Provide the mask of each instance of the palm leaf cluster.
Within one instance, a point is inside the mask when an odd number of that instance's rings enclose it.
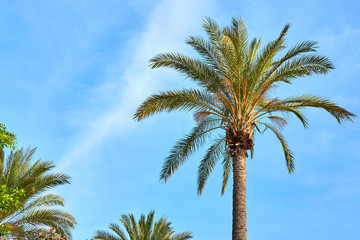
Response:
[[[109,225],[109,229],[111,229],[113,233],[101,230],[96,232],[93,239],[112,240],[184,240],[192,238],[192,234],[188,232],[175,233],[171,224],[167,219],[163,217],[158,220],[154,222],[154,211],[152,211],[146,216],[142,214],[138,222],[136,220],[133,214],[123,215],[121,216],[120,221],[126,230],[127,234],[122,230],[118,224],[113,223]]]
[[[193,153],[211,139],[211,143],[199,165],[198,172],[198,193],[202,194],[205,184],[215,165],[220,160],[223,167],[223,174],[222,195],[225,191],[232,169],[232,157],[238,149],[253,152],[253,141],[256,133],[262,133],[267,129],[273,132],[283,148],[286,165],[289,173],[294,172],[294,156],[281,132],[287,121],[287,116],[293,116],[299,119],[304,127],[308,128],[308,121],[302,110],[308,107],[324,109],[329,113],[340,123],[347,121],[352,121],[353,114],[329,100],[320,96],[309,94],[288,97],[283,99],[273,97],[274,90],[279,86],[285,84],[291,84],[294,79],[315,74],[325,74],[335,67],[327,57],[317,53],[318,43],[313,41],[304,41],[284,51],[287,47],[285,38],[290,25],[285,26],[277,38],[261,47],[261,39],[250,39],[247,28],[241,19],[233,18],[231,26],[222,28],[212,19],[208,18],[204,22],[203,27],[207,35],[207,39],[196,36],[191,36],[185,41],[202,57],[198,59],[178,53],[165,53],[159,54],[150,60],[150,66],[154,68],[167,67],[175,70],[198,84],[199,88],[184,89],[160,92],[151,96],[140,106],[135,114],[134,119],[139,121],[147,117],[160,112],[180,111],[193,113],[197,125],[187,134],[175,144],[165,162],[161,171],[161,180],[166,182],[170,177],[189,157]]]
[[[72,215],[57,208],[59,206],[64,207],[64,200],[60,195],[45,192],[58,186],[69,183],[70,178],[66,175],[61,173],[49,173],[55,166],[50,162],[38,160],[32,163],[32,158],[36,150],[35,148],[30,148],[26,150],[22,148],[10,153],[5,161],[4,153],[0,148],[0,185],[5,185],[11,188],[23,189],[25,192],[25,196],[21,198],[20,210],[0,213],[0,225],[11,225],[11,232],[8,236],[9,239],[35,239],[40,232],[46,232],[51,227],[58,229],[61,233],[69,239],[71,239],[70,229],[76,225],[76,221]]]

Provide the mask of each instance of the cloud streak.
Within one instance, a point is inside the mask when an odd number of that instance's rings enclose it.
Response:
[[[119,57],[119,61],[108,66],[107,75],[104,84],[100,85],[94,90],[93,94],[98,102],[105,102],[107,110],[95,113],[98,116],[91,116],[92,121],[87,121],[86,112],[82,117],[82,121],[86,123],[80,131],[70,140],[77,143],[69,145],[72,146],[62,158],[59,167],[60,169],[67,168],[80,159],[85,159],[89,152],[97,146],[101,145],[106,138],[116,135],[123,134],[134,126],[134,122],[132,118],[137,106],[149,95],[161,85],[166,77],[170,79],[173,75],[167,72],[157,71],[153,71],[148,68],[148,60],[156,54],[160,52],[173,50],[180,51],[184,51],[184,39],[198,28],[209,7],[201,1],[180,0],[176,1],[161,1],[154,9],[149,16],[149,20],[143,32],[129,40],[128,44],[129,48],[124,55],[123,51]],[[123,70],[122,68],[124,57],[129,59],[130,63]],[[88,111],[92,111],[89,107]]]

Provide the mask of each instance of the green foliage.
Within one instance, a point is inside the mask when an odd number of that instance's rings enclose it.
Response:
[[[154,211],[152,211],[146,216],[142,214],[139,221],[137,222],[133,214],[123,215],[121,216],[120,221],[126,230],[127,234],[122,230],[118,224],[113,223],[109,225],[109,229],[113,230],[113,233],[105,231],[97,231],[92,239],[113,240],[184,240],[192,238],[192,233],[188,232],[182,232],[176,234],[171,224],[167,219],[163,217],[158,220],[154,222]]]
[[[0,188],[0,215],[4,213],[7,213],[19,210],[21,209],[21,200],[25,195],[25,189],[9,188],[5,185],[1,185]],[[8,224],[1,224],[0,227],[0,236],[6,236],[11,233],[12,226]]]
[[[308,94],[281,99],[274,97],[276,88],[284,84],[292,84],[293,80],[315,74],[327,74],[335,67],[327,57],[317,53],[318,43],[313,41],[304,41],[290,48],[279,57],[279,53],[285,50],[287,46],[285,37],[290,26],[286,24],[277,38],[262,47],[260,39],[249,40],[247,27],[241,19],[233,18],[230,26],[221,28],[213,19],[208,18],[204,21],[203,26],[208,38],[192,36],[185,41],[202,57],[198,59],[179,53],[162,53],[157,55],[150,60],[150,68],[166,67],[175,70],[198,85],[199,89],[185,89],[160,92],[151,96],[141,104],[134,115],[134,119],[138,121],[161,112],[183,111],[193,113],[196,123],[192,131],[177,142],[164,162],[160,177],[163,182],[167,181],[171,176],[196,150],[205,145],[208,140],[212,140],[198,168],[198,195],[202,193],[208,178],[219,159],[223,159],[223,183],[221,192],[224,193],[232,170],[231,148],[239,148],[247,142],[233,137],[245,133],[249,141],[253,142],[255,134],[264,133],[267,129],[273,132],[280,142],[284,152],[286,166],[290,174],[295,170],[294,156],[281,132],[283,128],[287,123],[286,118],[293,115],[300,120],[304,127],[308,127],[308,122],[302,111],[308,107],[323,109],[332,115],[340,124],[349,121],[353,121],[355,115],[331,101],[319,96]],[[250,144],[242,150],[250,151],[252,157],[254,152],[253,146]],[[231,137],[237,141],[234,145]]]
[[[12,226],[8,224],[3,224],[1,225],[0,226],[0,237],[4,237],[8,236],[11,232],[12,228]]]
[[[11,152],[5,161],[4,152],[0,151],[0,185],[5,185],[11,189],[18,189],[24,193],[22,197],[17,200],[21,201],[16,205],[20,208],[0,213],[0,224],[4,226],[12,226],[9,235],[12,239],[37,239],[39,232],[44,232],[53,227],[59,230],[61,235],[71,239],[71,235],[70,230],[76,225],[76,221],[70,213],[62,211],[58,207],[64,206],[64,199],[60,196],[56,194],[46,193],[46,191],[55,187],[70,183],[70,179],[67,175],[60,173],[53,173],[49,172],[56,166],[50,162],[38,160],[33,162],[32,158],[37,148],[30,148],[26,150],[22,148]]]
[[[21,200],[25,195],[25,190],[23,189],[14,188],[10,188],[5,185],[1,185],[0,188],[0,213],[7,213],[13,211],[19,210],[21,208],[20,206]]]
[[[17,142],[16,141],[16,135],[10,132],[6,131],[6,127],[5,125],[0,123],[0,146],[1,148],[6,147],[8,147],[14,150]]]

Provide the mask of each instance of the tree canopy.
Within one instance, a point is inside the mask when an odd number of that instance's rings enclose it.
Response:
[[[0,146],[1,148],[8,147],[12,149],[15,149],[16,143],[17,143],[16,136],[15,134],[6,130],[7,129],[5,125],[1,123],[0,124]]]

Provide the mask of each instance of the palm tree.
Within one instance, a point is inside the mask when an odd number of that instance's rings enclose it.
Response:
[[[188,158],[195,151],[209,139],[213,140],[198,168],[197,190],[199,195],[203,193],[204,186],[216,163],[222,157],[223,173],[222,195],[224,194],[231,172],[233,173],[233,221],[232,240],[243,240],[247,239],[246,208],[246,160],[248,152],[253,153],[254,137],[256,132],[262,133],[267,129],[273,132],[280,142],[284,152],[286,165],[289,173],[294,172],[294,156],[280,130],[286,125],[287,115],[293,115],[299,119],[305,128],[309,127],[308,122],[302,111],[305,107],[321,108],[327,111],[340,123],[353,120],[354,114],[341,107],[337,106],[334,102],[316,95],[308,94],[281,99],[274,96],[273,91],[282,84],[291,84],[293,79],[308,76],[314,74],[325,74],[334,68],[332,63],[327,57],[316,53],[317,42],[311,41],[305,41],[290,48],[282,56],[277,57],[278,53],[286,48],[285,37],[290,25],[285,26],[278,37],[261,48],[261,39],[249,40],[247,28],[241,19],[233,18],[231,27],[220,28],[217,23],[208,18],[204,21],[203,26],[208,36],[209,40],[199,37],[189,37],[186,42],[191,46],[201,55],[202,59],[192,58],[179,53],[168,53],[158,54],[149,61],[152,68],[166,67],[176,70],[199,85],[200,89],[185,89],[161,92],[150,96],[138,109],[134,116],[135,120],[139,121],[147,117],[160,112],[177,110],[194,113],[196,124],[192,131],[177,142],[166,159],[161,172],[161,180],[166,182],[170,177]],[[209,138],[210,135],[218,137]]]
[[[50,162],[38,160],[32,163],[32,158],[37,148],[30,148],[26,150],[22,148],[11,152],[5,161],[4,152],[0,149],[0,185],[5,185],[9,188],[20,189],[25,192],[24,196],[20,199],[19,209],[7,212],[0,212],[0,225],[6,226],[10,226],[10,234],[4,239],[36,239],[40,232],[45,232],[52,227],[58,229],[61,233],[69,239],[71,239],[70,229],[76,225],[76,221],[71,214],[54,207],[60,206],[64,206],[64,200],[60,195],[44,192],[57,186],[69,183],[70,177],[61,173],[49,173],[55,166]]]
[[[124,226],[129,237],[123,232],[118,224],[113,223],[109,225],[109,229],[111,229],[116,235],[113,234],[106,231],[97,231],[92,239],[113,240],[184,240],[192,238],[192,234],[189,232],[183,232],[176,234],[171,225],[171,222],[168,222],[167,218],[162,217],[154,223],[154,211],[152,211],[146,216],[142,214],[139,221],[137,223],[133,214],[123,215],[121,216],[120,221]]]

